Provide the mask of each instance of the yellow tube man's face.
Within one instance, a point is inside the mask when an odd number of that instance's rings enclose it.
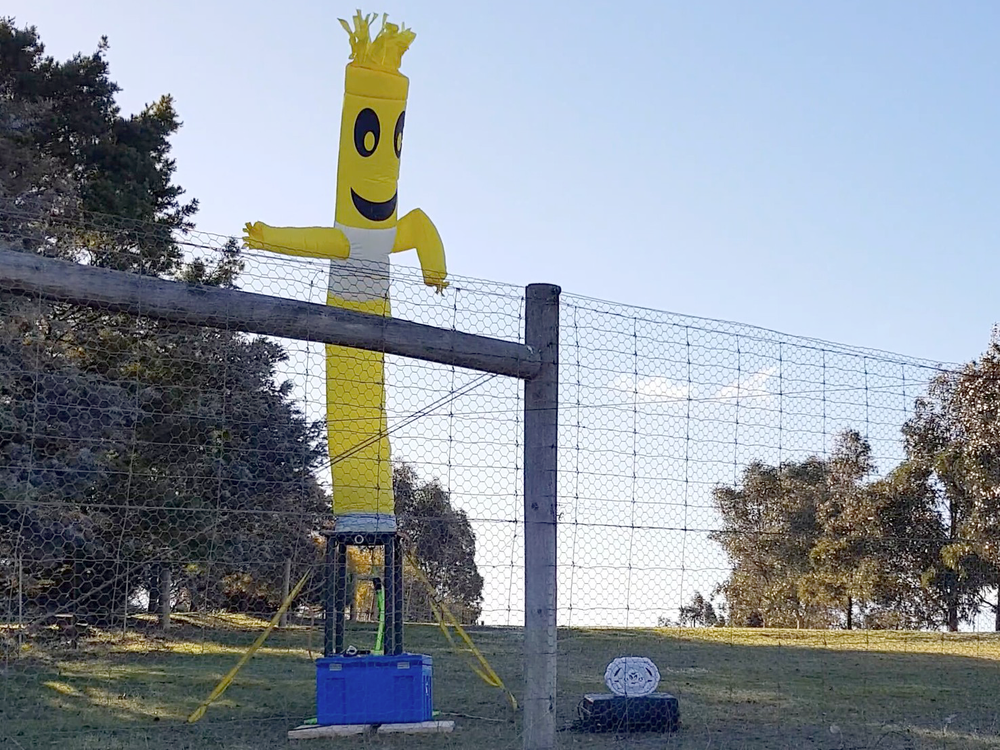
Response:
[[[406,76],[349,65],[347,69],[339,148],[337,183],[336,221],[344,226],[377,229],[395,227],[397,215],[397,190],[408,81]]]

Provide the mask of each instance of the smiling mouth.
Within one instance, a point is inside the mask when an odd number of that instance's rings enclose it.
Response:
[[[351,195],[354,206],[361,216],[373,222],[383,222],[390,218],[396,209],[397,199],[397,192],[389,200],[382,202],[374,202],[364,199],[351,188]]]

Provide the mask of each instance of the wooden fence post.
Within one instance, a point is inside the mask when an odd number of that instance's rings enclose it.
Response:
[[[555,716],[557,635],[556,630],[557,462],[558,434],[559,286],[533,283],[526,288],[525,343],[541,355],[541,366],[537,375],[525,381],[524,414],[525,623],[524,642],[524,663],[525,685],[523,750],[554,750],[556,734]]]
[[[283,602],[289,597],[291,582],[291,574],[292,560],[288,557],[284,562],[282,586],[282,597],[281,601]],[[287,611],[280,616],[279,623],[279,627],[287,627],[288,623],[288,614]]]
[[[160,623],[163,630],[170,629],[171,603],[171,573],[169,565],[163,563],[160,570]]]

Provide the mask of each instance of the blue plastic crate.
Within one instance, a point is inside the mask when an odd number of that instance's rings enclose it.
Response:
[[[370,655],[322,657],[316,660],[317,674],[317,722],[321,725],[424,722],[432,719],[432,657],[425,655],[404,653],[396,656],[376,656]]]

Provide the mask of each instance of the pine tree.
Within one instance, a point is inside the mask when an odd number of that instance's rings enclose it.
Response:
[[[235,332],[166,324],[99,311],[0,295],[0,448],[0,560],[12,559],[14,551],[25,560],[29,600],[39,605],[121,613],[151,571],[166,563],[195,604],[211,606],[272,594],[278,578],[272,571],[288,556],[310,563],[316,552],[311,532],[328,506],[313,473],[323,456],[319,425],[309,424],[291,401],[290,386],[276,382],[276,367],[286,355],[278,345]],[[102,39],[95,52],[59,62],[46,55],[37,31],[0,19],[0,240],[13,248],[116,269],[211,285],[233,286],[243,266],[235,243],[221,249],[212,262],[186,262],[177,239],[190,228],[198,203],[182,201],[183,191],[176,183],[170,140],[181,125],[172,99],[165,95],[133,116],[120,113]]]

